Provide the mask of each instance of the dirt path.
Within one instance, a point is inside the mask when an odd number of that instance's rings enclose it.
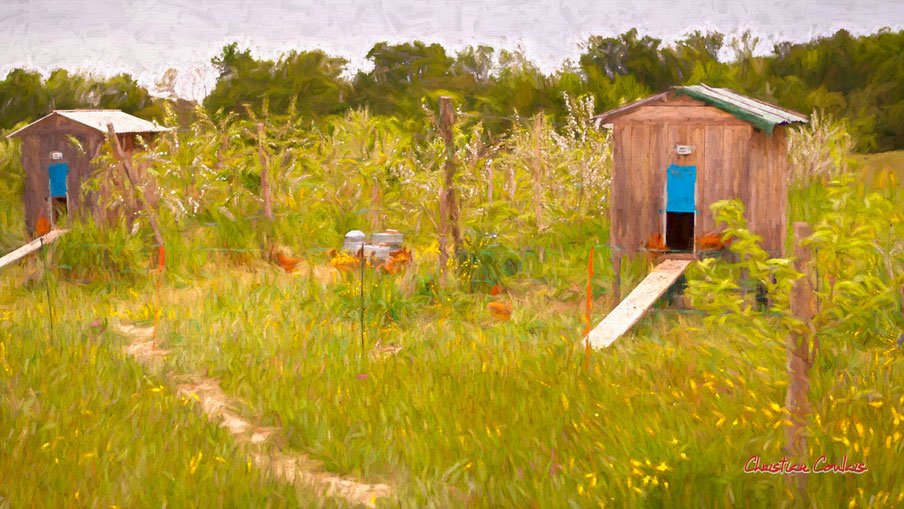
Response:
[[[215,422],[229,430],[236,440],[249,446],[254,464],[276,477],[315,490],[322,495],[341,497],[354,504],[375,507],[376,499],[390,496],[392,490],[389,485],[364,483],[325,471],[315,460],[300,454],[285,454],[274,443],[274,438],[279,436],[280,429],[271,427],[255,427],[241,416],[237,410],[240,406],[239,402],[224,393],[215,379],[163,371],[163,360],[169,351],[153,347],[153,329],[120,324],[116,328],[131,339],[131,343],[123,349],[146,369],[160,370],[168,382],[176,386],[176,393],[179,397],[194,399],[211,422]]]

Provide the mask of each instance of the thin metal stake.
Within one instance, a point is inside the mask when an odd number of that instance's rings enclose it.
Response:
[[[364,309],[365,311],[364,291],[364,263],[365,259],[364,254],[364,244],[362,241],[361,252],[361,258],[360,262],[361,268],[360,296],[361,300],[360,323],[361,335],[362,355],[365,348]]]
[[[53,331],[54,327],[49,285],[46,261],[46,254],[44,247],[43,234],[39,239],[43,265],[45,285],[50,323],[50,341],[53,342]]]

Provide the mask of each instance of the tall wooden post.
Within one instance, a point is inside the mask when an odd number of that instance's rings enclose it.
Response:
[[[120,143],[112,123],[107,123],[108,136],[113,147],[116,157],[119,161],[135,195],[140,203],[147,213],[149,223],[154,233],[158,246],[164,246],[164,241],[163,236],[158,224],[156,211],[152,209],[145,195],[145,190],[139,183],[132,164],[131,157],[126,155]]]
[[[787,339],[786,350],[789,381],[786,397],[785,405],[790,417],[790,424],[785,427],[786,449],[794,463],[805,463],[809,451],[805,432],[810,410],[808,399],[810,384],[808,372],[812,365],[815,349],[811,349],[814,331],[812,320],[816,313],[816,303],[810,276],[811,249],[802,245],[804,241],[812,232],[812,228],[806,223],[797,222],[793,224],[793,235],[795,255],[795,269],[804,275],[793,284],[790,295],[792,315],[803,324],[801,328],[792,332]],[[803,503],[807,502],[807,474],[794,474],[785,477]]]
[[[534,141],[533,188],[534,210],[538,234],[542,227],[542,165],[540,145],[540,140],[542,132],[542,118],[541,114],[536,114],[534,126]]]
[[[543,226],[542,219],[543,197],[543,175],[542,158],[540,145],[542,133],[542,124],[543,120],[542,115],[538,113],[535,118],[534,131],[533,191],[534,209],[538,238]],[[545,252],[543,246],[539,246],[537,250],[539,262],[544,262]]]
[[[272,209],[270,188],[268,174],[268,163],[264,147],[264,127],[262,123],[257,122],[258,142],[258,152],[260,168],[260,181],[262,205],[264,215],[269,221],[273,222],[273,213]]]
[[[454,178],[456,169],[454,139],[452,128],[456,119],[456,115],[450,97],[442,95],[439,99],[439,109],[438,128],[444,142],[446,150],[446,155],[444,180],[439,199],[439,266],[440,273],[443,280],[449,257],[448,248],[450,235],[452,239],[454,253],[459,250],[461,243],[461,235],[459,225],[459,210],[454,188]]]
[[[493,164],[491,161],[487,166],[487,202],[490,203],[493,201],[494,189],[493,181],[494,177],[494,171]]]
[[[373,180],[371,184],[371,192],[370,215],[371,231],[376,232],[382,229],[381,221],[382,215],[382,208],[380,188],[377,175],[373,175]]]

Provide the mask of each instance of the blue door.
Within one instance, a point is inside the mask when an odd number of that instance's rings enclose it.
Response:
[[[50,197],[65,197],[67,192],[66,180],[67,181],[68,168],[66,163],[53,163],[48,166],[49,177],[50,181]]]
[[[670,212],[691,213],[695,212],[695,190],[696,170],[696,166],[686,166],[670,165],[667,169],[667,198],[666,211]]]

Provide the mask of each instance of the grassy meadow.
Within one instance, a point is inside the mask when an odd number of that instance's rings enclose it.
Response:
[[[532,125],[517,129],[504,143],[486,139],[475,125],[456,130],[465,255],[450,260],[444,284],[437,273],[436,204],[443,144],[408,139],[393,121],[355,112],[321,133],[287,133],[268,123],[263,157],[274,175],[274,221],[260,218],[253,171],[259,155],[242,126],[201,125],[164,142],[151,154],[164,195],[159,210],[167,243],[166,274],[152,272],[150,230],[140,214],[136,226],[77,224],[41,257],[0,270],[0,504],[90,507],[203,506],[280,507],[348,504],[267,476],[251,465],[247,450],[168,384],[162,372],[198,374],[217,379],[225,392],[243,403],[243,417],[256,426],[281,428],[281,449],[307,454],[333,473],[392,486],[392,496],[375,502],[384,507],[790,507],[799,501],[781,476],[743,471],[754,455],[767,464],[784,458],[786,357],[778,308],[768,313],[749,308],[739,320],[721,320],[717,312],[660,305],[611,348],[586,355],[583,345],[590,248],[594,248],[590,323],[596,325],[614,305],[605,210],[609,143],[575,116],[564,134],[547,124],[538,136]],[[894,507],[904,505],[904,384],[904,348],[895,345],[904,324],[899,290],[904,281],[904,154],[898,152],[831,159],[830,171],[802,177],[790,190],[789,221],[807,221],[817,227],[821,347],[810,374],[809,460],[865,462],[864,474],[810,474],[808,494],[815,507]],[[372,231],[394,227],[405,233],[415,260],[398,275],[365,270],[362,344],[359,274],[332,268],[328,253],[349,229]],[[115,324],[156,325],[158,347],[169,350],[159,373],[145,370],[122,351],[131,341]],[[8,248],[23,240],[16,184],[4,181],[0,240]],[[647,273],[652,263],[643,257],[622,266],[622,297]],[[266,241],[302,260],[292,273],[268,260]],[[546,169],[539,188],[532,184],[535,142]],[[15,164],[14,146],[5,146],[7,168]],[[512,313],[500,317],[492,303],[502,302]],[[705,272],[691,270],[689,280],[704,280]]]

